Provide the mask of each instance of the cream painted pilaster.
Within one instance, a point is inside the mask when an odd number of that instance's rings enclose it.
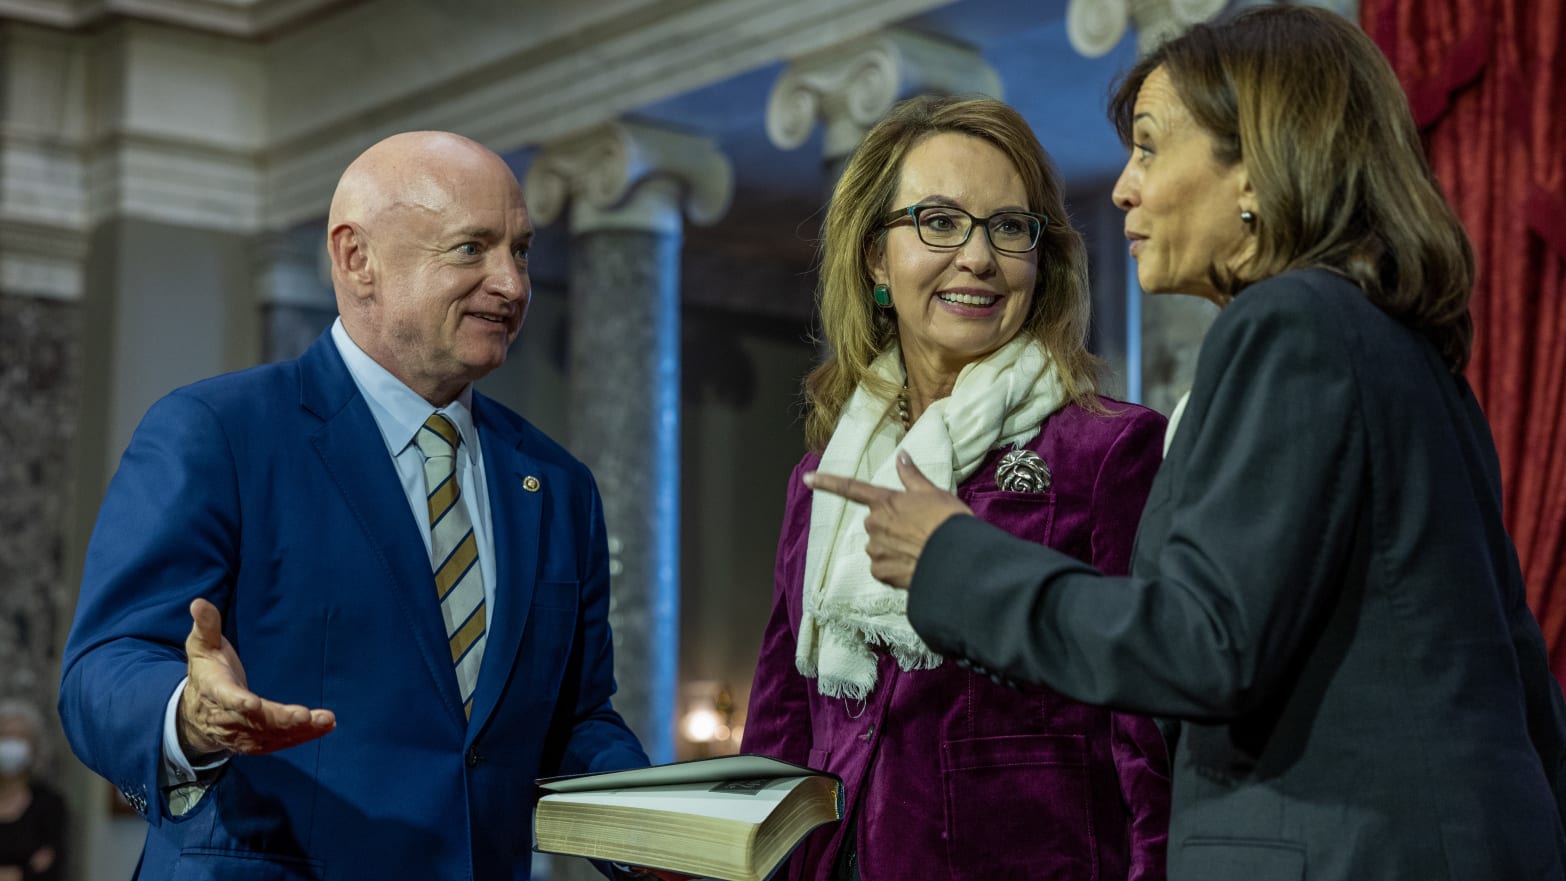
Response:
[[[10,295],[77,301],[82,295],[82,269],[88,213],[86,175],[81,156],[89,137],[91,55],[86,40],[48,29],[14,24],[0,24],[0,292]]]
[[[0,645],[27,646],[24,658],[0,658],[0,689],[52,696],[86,546],[103,488],[140,416],[155,398],[186,382],[254,362],[259,347],[249,241],[261,224],[260,166],[265,130],[261,53],[249,42],[160,25],[111,20],[94,29],[66,30],[0,21],[0,302],[6,342],[0,355],[0,402],[28,431],[3,438],[14,459],[30,465],[0,471],[0,519],[19,544],[0,553],[5,565],[22,567],[0,577],[18,589],[0,592],[0,606],[25,599],[26,609],[0,608],[0,621],[21,622],[18,633],[0,632]],[[129,877],[145,831],[144,822],[111,816],[108,786],[56,749],[54,774],[71,797],[78,877]],[[11,529],[15,504],[26,505],[29,522]]]

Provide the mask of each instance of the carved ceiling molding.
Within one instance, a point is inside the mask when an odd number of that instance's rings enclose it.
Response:
[[[123,17],[171,24],[200,31],[243,37],[262,36],[321,12],[344,5],[348,0],[0,0],[0,18],[64,29],[74,29],[97,25],[110,18]]]
[[[158,25],[124,21],[88,34],[74,34],[6,21],[0,33],[0,221],[82,234],[109,217],[133,217],[248,234],[264,227],[263,174],[264,123],[258,51],[247,42]]]
[[[881,29],[951,0],[606,0],[590,4],[519,4],[512,0],[467,0],[462,16],[450,18],[450,7],[421,0],[372,0],[350,3],[265,41],[121,18],[75,32],[56,25],[131,8],[129,0],[51,4],[0,0],[0,220],[83,232],[106,216],[125,216],[246,233],[283,229],[324,216],[340,170],[371,142],[400,130],[436,128],[462,132],[505,154],[571,136],[625,116],[648,104],[772,63],[802,56]],[[252,14],[281,14],[285,3],[231,1]],[[27,24],[51,12],[59,22]]]
[[[643,4],[636,14],[600,24],[574,39],[591,41],[566,52],[531,44],[507,46],[507,54],[471,71],[419,81],[416,76],[404,77],[400,95],[355,114],[344,109],[333,119],[311,124],[307,133],[276,142],[268,156],[267,216],[271,222],[285,225],[321,214],[340,170],[373,138],[410,128],[436,128],[460,131],[502,152],[545,143],[627,116],[646,105],[770,64],[804,55],[880,29],[952,1],[942,0],[704,0],[700,2]],[[274,118],[287,117],[287,108],[275,108]],[[370,7],[358,7],[350,15],[368,12]],[[279,128],[291,129],[285,118]]]

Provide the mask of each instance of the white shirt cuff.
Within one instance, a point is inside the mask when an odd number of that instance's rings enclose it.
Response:
[[[229,755],[223,754],[214,761],[195,766],[187,759],[179,743],[177,725],[177,713],[179,704],[188,680],[187,676],[177,686],[166,706],[163,730],[163,754],[161,786],[165,788],[176,785],[196,782],[199,773],[220,767],[229,760]]]

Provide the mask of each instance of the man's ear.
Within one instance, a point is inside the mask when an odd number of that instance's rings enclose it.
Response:
[[[369,294],[373,274],[371,270],[368,243],[363,229],[356,224],[344,221],[329,229],[327,243],[333,277],[342,280],[355,296],[363,298]]]

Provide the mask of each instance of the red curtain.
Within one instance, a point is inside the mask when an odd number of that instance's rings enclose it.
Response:
[[[1389,58],[1405,88],[1437,176],[1474,243],[1478,270],[1472,306],[1477,338],[1467,374],[1494,432],[1501,464],[1506,524],[1516,544],[1534,612],[1542,625],[1557,679],[1566,682],[1566,391],[1566,107],[1566,71],[1560,55],[1563,15],[1561,0],[1361,0],[1362,26]]]

